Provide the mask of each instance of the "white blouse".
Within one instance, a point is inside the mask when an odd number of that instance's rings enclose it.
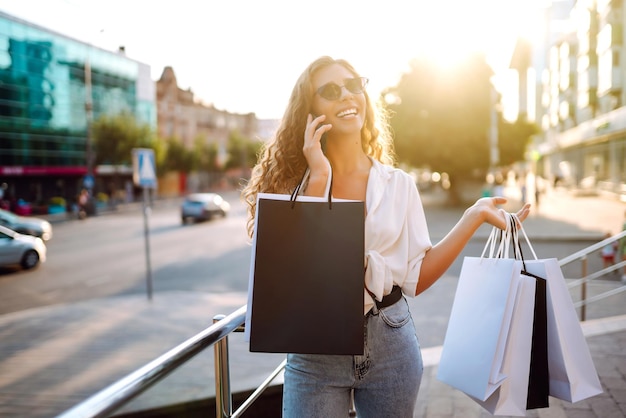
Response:
[[[391,292],[394,285],[399,285],[406,296],[415,297],[421,265],[426,252],[432,247],[429,235],[423,206],[414,180],[404,171],[373,160],[373,164],[370,170],[366,193],[365,244],[365,272],[364,313],[368,312],[375,304],[370,292],[379,300]]]

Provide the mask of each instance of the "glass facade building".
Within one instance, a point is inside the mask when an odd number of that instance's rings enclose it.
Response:
[[[124,111],[134,114],[140,123],[147,124],[156,130],[156,93],[149,66],[131,59],[120,52],[112,52],[101,49],[0,12],[0,185],[5,185],[5,195],[32,202],[41,202],[53,196],[72,199],[81,187],[88,170],[89,137],[87,104],[90,85],[93,120],[104,114],[115,114]]]

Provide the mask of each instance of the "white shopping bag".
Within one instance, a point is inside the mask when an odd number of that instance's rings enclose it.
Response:
[[[507,377],[491,396],[484,401],[476,398],[473,399],[485,409],[494,415],[525,416],[527,408],[527,399],[529,380],[529,373],[531,358],[531,352],[536,279],[522,274],[517,283],[517,288],[514,310],[507,339],[502,370]]]
[[[603,392],[592,358],[563,275],[557,259],[553,258],[543,259],[538,259],[523,228],[520,228],[533,255],[534,260],[525,261],[526,271],[541,277],[545,277],[547,282],[547,317],[548,339],[548,356],[550,387],[550,395],[569,402],[576,402],[599,394]]]
[[[502,415],[524,416],[528,408],[534,408],[537,402],[529,400],[529,381],[533,344],[536,283],[543,278],[522,274],[523,260],[514,217],[509,214],[506,231],[502,232],[494,227],[480,259],[465,257],[443,348],[438,373],[439,379],[464,392],[484,408],[493,414]],[[533,381],[533,399],[537,393],[544,393],[547,399],[547,378],[541,383],[542,376],[536,375]],[[541,329],[545,332],[545,303],[543,303],[543,313],[537,317],[544,323]],[[542,286],[541,299],[545,302],[545,283],[541,282]],[[514,259],[509,258],[509,247],[513,247]],[[537,348],[546,343],[544,334],[543,340],[539,339]],[[488,247],[490,258],[484,259]],[[544,371],[546,358],[544,354],[543,359]]]
[[[557,259],[551,258],[526,261],[527,271],[547,279],[548,354],[550,382],[550,395],[569,402],[576,402],[603,393],[602,387],[568,289]]]
[[[522,262],[514,259],[473,257],[465,257],[463,263],[442,350],[437,377],[441,381],[464,392],[473,397],[483,401],[489,398],[502,383],[505,377],[503,366],[505,347],[520,280]]]

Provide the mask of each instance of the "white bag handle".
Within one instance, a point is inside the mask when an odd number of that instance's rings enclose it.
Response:
[[[496,236],[498,232],[498,228],[494,227],[493,227],[485,245],[485,246],[481,255],[481,258],[484,258],[486,252],[489,247],[489,251],[488,258],[493,258],[494,256],[496,241]]]
[[[516,214],[510,214],[517,226],[515,229],[516,240],[519,242],[519,238],[518,235],[519,231],[521,231],[532,254],[535,260],[539,259],[538,258],[523,227],[523,223],[521,222]]]
[[[526,233],[522,223],[516,214],[505,212],[506,226],[504,230],[494,226],[491,231],[481,255],[483,259],[488,252],[488,258],[509,258],[510,254],[511,246],[513,246],[513,257],[522,261],[522,254],[516,250],[521,248],[519,234],[520,230],[535,260],[539,259]]]
[[[509,258],[510,246],[513,235],[510,219],[510,214],[504,213],[507,220],[505,229],[503,230],[495,226],[492,229],[480,258],[484,258],[488,248],[489,249],[488,258]]]
[[[511,225],[511,219],[509,213],[505,212],[506,228],[503,233],[502,238],[501,244],[497,256],[499,258],[510,258],[510,249],[513,238],[513,231]],[[514,259],[515,257],[515,251],[514,253]]]

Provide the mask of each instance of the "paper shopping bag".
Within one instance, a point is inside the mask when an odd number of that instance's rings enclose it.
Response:
[[[536,283],[533,316],[532,338],[528,390],[526,409],[535,409],[549,407],[549,374],[548,351],[547,308],[547,284],[545,278],[534,275],[524,270],[522,274],[534,278]]]
[[[292,202],[289,195],[259,194],[252,255],[246,331],[249,335],[250,351],[259,352],[331,354],[362,354],[364,345],[363,288],[364,272],[364,203],[355,201],[329,201],[324,198],[299,197]]]
[[[485,400],[474,398],[472,399],[493,415],[526,416],[529,382],[529,372],[531,360],[531,352],[536,294],[535,290],[537,282],[533,277],[522,274],[517,283],[517,289],[512,318],[508,334],[502,367],[502,371],[506,376],[501,385]]]
[[[594,364],[563,275],[557,259],[552,258],[526,261],[527,270],[539,276],[546,277],[547,281],[548,357],[549,369],[549,390],[551,396],[570,402],[576,402],[594,396],[603,392]]]
[[[503,372],[503,363],[507,338],[519,286],[522,264],[519,260],[503,258],[464,257],[442,350],[437,377],[441,381],[464,392],[474,398],[483,401],[489,398],[502,383],[506,376]]]
[[[475,400],[492,414],[502,415],[525,416],[526,410],[549,407],[549,390],[547,324],[546,280],[527,271],[520,243],[518,227],[522,223],[513,215],[508,213],[509,225],[508,234],[503,235],[502,239],[509,239],[515,258],[522,261],[521,285],[515,305],[507,342],[503,370],[507,377],[500,387],[485,402]],[[508,250],[500,252],[500,256],[508,256]]]
[[[551,396],[571,402],[576,402],[599,394],[603,392],[594,364],[563,275],[557,259],[553,258],[543,259],[538,259],[524,229],[520,227],[530,250],[531,250],[535,260],[525,261],[525,266],[528,272],[546,278],[547,284],[546,300],[547,304],[547,329],[549,376],[549,392]]]

